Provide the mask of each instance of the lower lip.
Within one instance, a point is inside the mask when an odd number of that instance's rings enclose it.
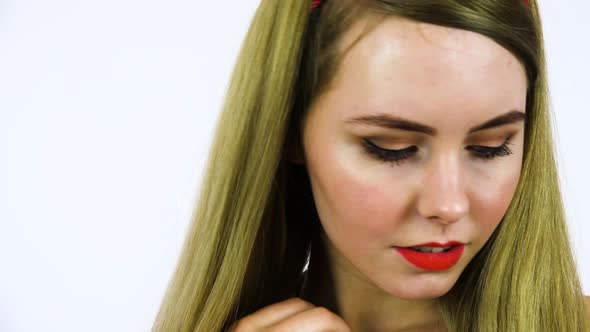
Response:
[[[452,267],[459,261],[464,249],[464,245],[455,245],[448,252],[434,253],[426,253],[420,252],[404,247],[394,247],[404,258],[415,266],[422,269],[435,271],[446,270]]]

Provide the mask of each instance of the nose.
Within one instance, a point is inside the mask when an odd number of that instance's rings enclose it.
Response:
[[[459,155],[447,154],[433,159],[426,168],[422,183],[420,184],[418,200],[418,211],[420,215],[429,220],[443,224],[452,224],[464,217],[469,211],[469,202],[467,193],[465,189],[464,176],[461,166]]]

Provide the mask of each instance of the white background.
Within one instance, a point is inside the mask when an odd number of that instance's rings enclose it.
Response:
[[[149,331],[178,255],[186,231],[208,149],[229,76],[246,30],[259,0],[219,1],[192,0],[145,1],[129,0],[76,1],[0,0],[0,331]],[[590,209],[584,208],[584,198],[590,196],[590,161],[587,137],[590,118],[587,105],[588,43],[590,3],[582,0],[542,1],[552,98],[556,117],[560,167],[570,229],[585,292],[590,295],[590,242],[582,240],[590,235]]]

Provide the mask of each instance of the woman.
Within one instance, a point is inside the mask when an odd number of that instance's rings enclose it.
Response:
[[[234,71],[210,156],[202,191],[178,266],[154,326],[154,331],[548,331],[590,331],[590,326],[566,228],[551,137],[541,23],[536,3],[513,0],[442,1],[408,0],[327,0],[310,2],[298,0],[263,0],[258,8]]]

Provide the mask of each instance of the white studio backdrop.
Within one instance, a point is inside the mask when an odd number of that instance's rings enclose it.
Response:
[[[0,0],[0,332],[46,331],[149,331],[184,239],[215,124],[235,58],[259,0],[220,2],[200,0],[141,1],[133,0],[74,1]],[[572,0],[566,5],[557,1],[542,1],[541,6],[544,21],[551,91],[558,137],[559,163],[570,230],[585,292],[590,295],[590,240],[590,210],[584,207],[584,199],[590,195],[590,149],[583,138],[589,118],[586,100],[590,67],[587,63],[590,3],[582,0]]]

